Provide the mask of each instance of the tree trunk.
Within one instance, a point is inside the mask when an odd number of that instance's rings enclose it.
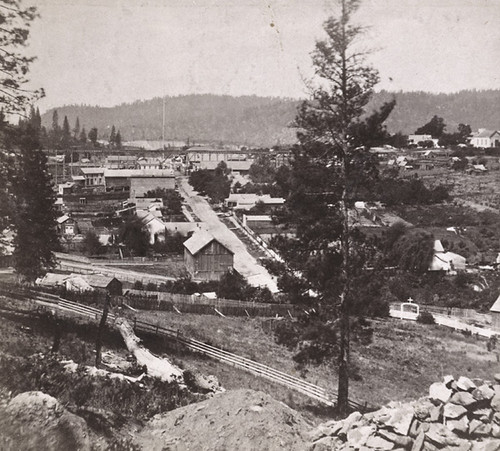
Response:
[[[103,312],[99,326],[96,342],[96,363],[95,365],[98,369],[101,365],[102,357],[102,337],[107,319],[109,308],[110,300],[110,296],[107,292],[104,305]]]
[[[177,381],[182,384],[184,383],[183,372],[181,369],[174,365],[167,359],[161,359],[153,355],[151,352],[140,345],[140,340],[135,334],[132,328],[124,318],[117,318],[115,324],[123,338],[127,348],[134,356],[138,364],[146,367],[148,375],[155,377],[167,382]]]
[[[347,416],[349,408],[348,402],[349,380],[349,358],[350,336],[349,308],[347,298],[349,290],[349,270],[350,260],[349,237],[349,222],[347,200],[346,156],[347,152],[344,147],[342,156],[341,177],[344,185],[340,204],[343,215],[343,231],[341,241],[343,261],[342,262],[342,292],[340,298],[339,312],[340,322],[340,337],[338,363],[338,394],[337,405],[338,413],[342,416]],[[345,137],[343,137],[344,144],[347,148]]]

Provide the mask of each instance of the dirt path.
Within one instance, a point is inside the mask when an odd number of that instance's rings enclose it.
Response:
[[[237,271],[244,276],[251,285],[256,286],[264,286],[274,293],[278,291],[276,279],[249,253],[245,245],[241,241],[219,218],[205,199],[198,195],[189,184],[186,177],[178,178],[180,190],[183,192],[186,201],[200,220],[206,223],[209,232],[234,252],[234,266]]]

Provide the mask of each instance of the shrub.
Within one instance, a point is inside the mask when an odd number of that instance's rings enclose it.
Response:
[[[435,324],[435,320],[433,315],[430,312],[422,311],[417,318],[417,322],[424,324]]]

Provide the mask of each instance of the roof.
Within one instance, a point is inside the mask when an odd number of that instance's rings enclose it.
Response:
[[[88,282],[92,287],[103,288],[107,288],[109,285],[113,280],[119,280],[115,278],[116,277],[100,274],[90,274],[85,276]]]
[[[73,181],[84,181],[85,179],[85,177],[83,176],[73,176],[71,177]]]
[[[152,177],[173,178],[174,176],[173,171],[169,169],[168,170],[162,169],[106,169],[104,173],[106,178],[133,178],[148,177]]]
[[[65,222],[70,219],[70,217],[66,215],[64,215],[58,218],[57,219],[58,224],[61,224]]]
[[[494,130],[481,130],[472,136],[474,138],[481,138],[490,137],[497,132]]]
[[[101,167],[87,167],[83,168],[83,167],[79,169],[81,170],[83,174],[104,174],[105,169]]]
[[[444,252],[444,249],[440,240],[435,240],[434,243],[434,252]]]
[[[490,309],[490,312],[496,312],[500,313],[500,294]]]
[[[214,240],[218,242],[222,245],[215,237],[208,232],[204,230],[199,230],[194,233],[188,240],[183,243],[186,249],[193,255],[197,254],[199,252]],[[223,245],[230,253],[234,253],[229,249]]]

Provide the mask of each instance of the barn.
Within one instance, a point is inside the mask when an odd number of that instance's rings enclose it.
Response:
[[[122,295],[122,282],[112,276],[105,275],[99,274],[89,274],[85,276],[90,286],[99,291],[104,291],[108,292],[112,295]]]
[[[219,280],[228,271],[233,269],[234,253],[206,231],[201,230],[195,232],[188,240],[184,242],[184,259],[187,270],[193,279],[200,280]]]

